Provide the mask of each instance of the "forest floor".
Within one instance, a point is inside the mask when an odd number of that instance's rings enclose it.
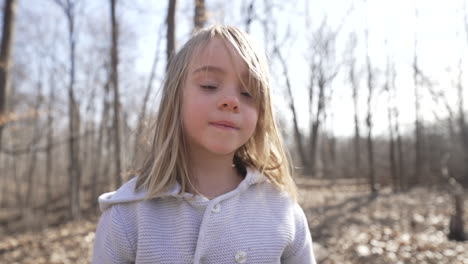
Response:
[[[423,188],[417,188],[408,192],[395,194],[386,189],[380,190],[378,196],[370,196],[365,185],[345,180],[336,183],[305,178],[301,178],[296,180],[300,189],[299,200],[308,218],[313,238],[318,245],[315,252],[323,264],[372,263],[440,263],[461,264],[468,263],[468,242],[460,242],[448,241],[447,236],[450,216],[453,211],[453,203],[447,191]],[[12,234],[0,233],[0,263],[89,263],[93,244],[98,215],[89,214],[81,220],[70,222],[54,227]],[[468,226],[468,212],[465,216],[465,226]]]

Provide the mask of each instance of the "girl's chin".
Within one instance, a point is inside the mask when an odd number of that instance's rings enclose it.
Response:
[[[224,144],[225,145],[214,146],[210,146],[205,149],[212,154],[221,156],[234,155],[235,151],[239,148],[235,146],[227,146]]]
[[[234,155],[234,154],[236,150],[237,149],[227,149],[223,148],[225,149],[215,149],[209,150],[213,155],[224,156]]]
[[[238,143],[241,143],[239,142],[235,142],[228,140],[223,140],[225,141],[219,140],[212,140],[209,142],[203,142],[196,144],[192,144],[197,147],[193,148],[194,151],[195,149],[194,155],[200,154],[201,155],[208,154],[208,156],[233,156],[238,149],[243,145]]]

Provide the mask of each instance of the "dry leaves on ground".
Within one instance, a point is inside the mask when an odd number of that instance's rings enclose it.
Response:
[[[310,188],[301,190],[302,196],[301,203],[305,209],[315,242],[319,243],[327,249],[328,255],[322,262],[327,264],[336,263],[344,264],[351,263],[434,263],[461,264],[468,263],[468,241],[464,242],[448,241],[447,236],[450,216],[453,211],[453,203],[450,195],[440,190],[431,190],[420,188],[404,193],[393,194],[388,190],[384,190],[376,197],[372,197],[360,188],[354,188],[348,185],[325,189],[316,189]],[[465,226],[468,226],[467,215],[465,215]],[[464,210],[468,212],[466,205]]]
[[[448,222],[453,209],[450,195],[441,191],[424,189],[416,189],[406,193],[394,194],[384,190],[376,197],[370,197],[365,186],[340,183],[331,185],[308,179],[299,179],[300,193],[300,202],[307,215],[314,240],[320,244],[316,247],[322,257],[321,263],[327,264],[374,263],[406,263],[442,263],[459,264],[468,263],[468,242],[455,242],[447,240]],[[92,216],[87,219],[67,223],[58,227],[45,229],[40,231],[4,236],[0,237],[0,263],[49,263],[53,264],[66,263],[89,263],[91,258],[94,235],[98,217]]]

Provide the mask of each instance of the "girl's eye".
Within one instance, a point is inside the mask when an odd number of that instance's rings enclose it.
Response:
[[[253,97],[247,92],[241,92],[241,96],[242,95],[246,97],[250,97],[248,98]]]
[[[212,85],[200,85],[201,88],[206,89],[213,90],[217,88],[216,86]]]

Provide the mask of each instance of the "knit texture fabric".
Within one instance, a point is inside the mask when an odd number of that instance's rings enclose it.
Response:
[[[291,200],[288,195],[278,190],[257,171],[248,169],[246,177],[236,189],[211,200],[190,194],[177,195],[181,186],[176,186],[162,197],[144,201],[145,191],[134,192],[136,177],[125,184],[115,192],[107,193],[100,196],[99,203],[103,213],[99,221],[96,233],[92,263],[100,264],[113,263],[150,263],[173,264],[194,263],[213,264],[236,263],[273,263],[316,264],[312,248],[312,241],[305,214],[299,205]]]

